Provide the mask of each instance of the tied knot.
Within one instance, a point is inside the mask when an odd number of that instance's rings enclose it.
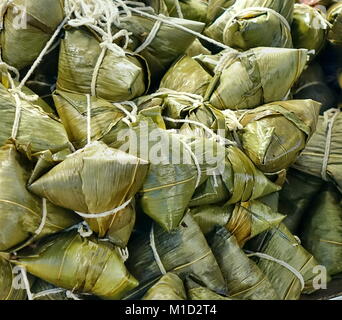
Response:
[[[121,120],[126,123],[129,126],[137,121],[137,116],[138,108],[134,102],[132,101],[124,101],[126,102],[117,103],[113,103],[113,107],[114,106],[121,111],[127,116]],[[126,105],[132,108],[130,112],[123,106]]]
[[[20,88],[14,87],[16,88],[8,89],[8,91],[13,95],[17,95],[23,100],[30,101],[28,102],[33,102],[39,99],[39,96],[35,94],[31,95],[26,94],[19,89]]]
[[[225,115],[225,121],[227,126],[230,131],[234,131],[241,130],[243,129],[243,125],[242,125],[237,117],[235,112],[231,110],[228,109],[221,112]]]
[[[100,47],[107,50],[107,49],[111,51],[118,56],[123,57],[125,56],[125,52],[124,49],[109,40],[106,40],[100,43]]]
[[[92,17],[79,17],[81,18],[70,20],[67,24],[73,27],[79,27],[85,25],[95,24],[96,23],[96,19]]]

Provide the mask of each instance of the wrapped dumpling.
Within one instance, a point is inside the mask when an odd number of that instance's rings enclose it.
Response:
[[[69,92],[88,94],[111,101],[116,102],[131,100],[136,97],[143,95],[149,89],[149,79],[148,68],[145,60],[141,56],[128,52],[123,55],[109,49],[106,50],[100,66],[96,73],[97,63],[101,57],[102,48],[100,45],[101,41],[92,33],[88,29],[70,28],[68,27],[65,32],[65,36],[61,43],[58,71],[57,89]],[[96,81],[93,83],[94,77]]]
[[[298,79],[306,65],[307,59],[307,50],[303,49],[269,48],[263,48],[261,47],[240,53],[232,49],[227,49],[216,55],[201,55],[193,58],[185,56],[174,64],[166,74],[161,83],[160,88],[167,88],[172,90],[201,95],[214,107],[220,109],[244,109],[253,108],[269,102],[281,100],[285,98],[293,85]]]
[[[294,15],[292,26],[292,36],[295,49],[296,48],[304,48],[310,50],[314,50],[316,56],[318,54],[325,44],[330,25],[323,15],[319,10],[304,4],[295,4]]]
[[[116,215],[108,212],[115,210],[121,206],[124,210],[134,199],[135,194],[139,191],[144,181],[149,165],[147,161],[133,156],[119,150],[108,147],[103,143],[99,142],[95,142],[88,145],[84,148],[71,155],[29,185],[29,190],[34,193],[48,199],[55,204],[70,209],[79,213],[85,217],[91,229],[103,237],[110,228]],[[96,218],[96,214],[102,214],[109,213],[102,217]],[[94,216],[86,218],[90,214]]]
[[[98,241],[94,238],[84,238],[74,231],[70,231],[61,234],[56,237],[49,238],[30,251],[23,252],[12,260],[15,264],[25,268],[30,273],[56,286],[70,290],[76,293],[87,293],[95,295],[105,299],[110,299],[115,300],[119,299],[138,285],[137,281],[127,270],[121,257],[117,254],[115,249],[110,244]]]
[[[256,7],[264,7],[272,10],[282,15],[288,22],[290,24],[292,23],[294,4],[295,0],[285,0],[281,1],[267,0],[236,0],[235,3],[226,10],[224,12],[218,19],[205,30],[205,34],[210,37],[214,39],[222,42],[223,40],[224,30],[228,23],[234,16],[238,16],[240,12],[246,9]]]
[[[226,285],[219,267],[210,248],[203,234],[191,215],[186,214],[179,227],[173,231],[167,232],[154,223],[152,228],[146,231],[137,233],[128,246],[130,253],[129,259],[127,261],[127,267],[139,281],[141,287],[157,279],[162,275],[171,272],[177,274],[183,281],[189,273],[193,274],[210,289],[220,294],[226,294]]]
[[[261,8],[251,9],[247,8],[231,18],[227,24],[223,32],[223,43],[235,49],[246,50],[258,47],[272,47],[291,48],[293,47],[291,33],[291,28],[287,20],[281,15],[275,11]]]
[[[0,21],[3,20],[3,29],[0,33],[2,58],[6,63],[19,69],[21,69],[33,63],[43,49],[45,45],[52,36],[58,26],[62,21],[64,17],[64,5],[62,0],[17,0],[11,1],[3,0],[0,6],[4,6],[3,13],[0,9],[0,15],[3,14],[3,17],[0,16]],[[7,2],[8,6],[6,10],[5,6]]]
[[[340,138],[342,131],[342,114],[340,109],[330,109],[325,112],[324,116],[319,116],[316,133],[315,132],[305,148],[293,166],[296,169],[305,173],[321,178],[326,181],[329,181],[335,184],[340,191],[342,191],[342,163],[341,159],[342,151],[342,142]]]
[[[70,149],[70,143],[66,132],[63,126],[57,118],[43,111],[41,107],[35,103],[19,98],[21,104],[20,119],[18,129],[15,139],[16,146],[29,157],[33,154],[42,151],[49,150],[54,153],[66,149]],[[13,94],[0,83],[0,116],[1,120],[0,135],[0,145],[4,145],[11,136],[14,124],[16,111],[16,101]]]
[[[262,171],[268,173],[275,173],[287,168],[294,163],[301,152],[315,131],[321,105],[315,101],[311,100],[289,100],[270,103],[244,113],[239,121],[243,127],[241,131],[241,142],[243,149],[256,166]]]
[[[79,217],[69,210],[53,205],[50,201],[45,201],[27,190],[26,186],[32,171],[30,163],[17,152],[13,144],[7,144],[0,148],[0,223],[1,227],[0,238],[0,251],[10,251],[26,245],[47,235],[59,232],[79,222]]]

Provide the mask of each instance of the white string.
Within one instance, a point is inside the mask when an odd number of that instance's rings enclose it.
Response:
[[[84,221],[78,225],[77,230],[81,237],[85,238],[90,237],[93,233],[93,232],[87,223],[87,222]]]
[[[218,187],[218,183],[216,175],[216,173],[215,171],[213,175],[212,175],[214,182],[214,187],[217,188]]]
[[[204,104],[204,98],[200,95],[184,92],[177,91],[165,88],[161,88],[156,92],[150,95],[152,97],[156,97],[161,96],[167,94],[169,98],[170,97],[182,99],[187,101],[193,104],[194,109],[195,108]]]
[[[197,178],[195,188],[197,188],[199,186],[201,179],[202,172],[201,169],[199,162],[196,156],[189,146],[187,144],[183,139],[180,139],[180,141],[188,152],[189,152],[194,161],[197,171]]]
[[[167,272],[165,268],[157,251],[156,244],[155,246],[154,229],[154,225],[152,222],[152,225],[150,233],[150,245],[152,249],[154,258],[162,274],[165,275]]]
[[[51,289],[42,291],[35,294],[33,294],[33,299],[31,300],[36,300],[34,299],[38,298],[52,294],[56,294],[61,293],[66,291],[66,289],[58,288],[54,288],[56,289]]]
[[[33,300],[33,296],[30,289],[30,285],[28,280],[27,275],[26,269],[22,266],[18,267],[20,268],[24,284],[28,299],[29,300]]]
[[[296,243],[292,244],[294,247],[301,245],[301,241],[299,237],[295,235],[294,236],[295,241],[296,239]]]
[[[64,26],[68,21],[70,19],[70,15],[67,15],[57,28],[54,33],[50,39],[46,44],[44,48],[39,55],[25,76],[22,80],[18,87],[18,91],[22,89],[29,78],[41,62],[46,53],[49,49],[60,32]]]
[[[321,176],[324,181],[328,181],[327,173],[327,169],[329,160],[331,146],[332,134],[334,123],[337,117],[340,113],[340,109],[330,109],[324,113],[324,124],[326,128],[326,140],[324,153],[321,171]]]
[[[136,118],[138,110],[138,109],[135,103],[131,101],[124,101],[126,102],[117,103],[113,103],[113,105],[121,111],[125,113],[127,117],[122,121],[127,120],[129,119],[132,123],[134,123],[138,120]],[[123,104],[129,105],[132,109],[132,111],[131,112],[127,111],[127,109],[123,107]]]
[[[72,292],[73,291],[68,290],[66,292],[66,297],[70,299],[77,300],[83,300],[79,298]]]
[[[136,8],[130,8],[131,11],[146,17],[159,21],[163,22],[163,23],[171,25],[176,28],[191,34],[195,35],[195,36],[215,45],[224,49],[229,49],[229,47],[215,40],[201,34],[201,33],[194,31],[176,23],[171,21],[165,16],[161,14],[157,15],[153,15],[145,12],[140,9]]]
[[[227,139],[223,138],[216,134],[210,129],[202,123],[195,121],[191,120],[179,119],[175,119],[168,117],[164,116],[163,118],[168,121],[176,123],[187,123],[192,124],[198,126],[202,128],[213,138],[219,143],[224,146],[228,144],[229,145],[235,145],[235,143]]]
[[[160,21],[156,21],[152,28],[150,32],[143,43],[133,52],[138,53],[139,53],[149,46],[152,42],[156,36],[161,26],[162,22]]]
[[[45,198],[42,198],[42,219],[40,224],[37,230],[34,232],[36,236],[39,235],[42,231],[45,225],[47,216],[47,203]]]
[[[227,110],[223,110],[222,112],[227,120],[229,121],[225,123],[230,131],[242,130],[244,128],[237,117],[235,112],[229,109],[225,109]]]
[[[16,87],[13,79],[9,71],[10,71],[14,72],[16,77],[17,78],[14,79],[19,80],[19,72],[16,68],[9,65],[2,61],[1,56],[1,49],[0,52],[0,66],[4,66],[7,70],[7,74],[8,80],[10,84],[11,89],[7,89],[11,93],[15,100],[16,107],[14,119],[12,129],[11,138],[14,139],[16,138],[18,131],[20,122],[21,108],[21,99],[31,102],[36,101],[39,97],[36,95],[26,95],[25,93],[21,92],[21,90]]]
[[[295,275],[299,280],[301,284],[302,288],[302,291],[305,287],[305,282],[303,277],[301,273],[296,269],[284,261],[277,259],[269,255],[262,253],[253,253],[246,255],[249,257],[256,256],[263,259],[275,262],[281,265],[287,269]]]
[[[103,212],[104,213],[90,214],[82,213],[75,211],[77,214],[84,218],[91,219],[102,218],[107,217],[113,215],[122,210],[126,208],[131,202],[133,198],[131,198],[120,206],[109,211]]]
[[[183,15],[179,1],[180,0],[174,0],[174,2],[176,9],[178,17],[183,19]]]
[[[0,49],[0,67],[3,66],[9,71],[12,71],[15,75],[15,80],[19,82],[20,74],[17,68],[16,68],[12,66],[11,66],[3,61],[1,57],[1,47]]]
[[[308,83],[307,83],[297,89],[294,94],[297,94],[303,90],[311,86],[320,85],[324,85],[326,84],[322,81],[313,81]]]
[[[245,13],[249,13],[252,11],[265,11],[271,13],[272,13],[278,17],[288,29],[290,31],[291,31],[291,27],[289,23],[285,17],[276,11],[270,8],[266,7],[249,7],[247,8],[246,8],[233,15],[228,22],[226,26],[229,26],[232,22],[235,19],[240,15]]]
[[[78,300],[83,300],[76,295],[72,292],[72,291],[61,288],[57,288],[53,289],[45,290],[43,291],[32,295],[32,300],[34,300],[38,298],[52,294],[56,294],[60,293],[65,292],[66,297],[69,299]]]

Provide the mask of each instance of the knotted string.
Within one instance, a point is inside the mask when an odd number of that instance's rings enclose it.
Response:
[[[126,118],[122,119],[122,121],[126,123],[129,126],[131,126],[131,123],[135,123],[137,120],[137,116],[138,108],[134,102],[130,101],[124,101],[126,102],[117,103],[113,103],[113,105],[121,111],[126,114]],[[127,111],[127,109],[122,106],[124,105],[128,105],[132,108],[131,112]]]
[[[237,117],[235,112],[229,109],[227,109],[222,111],[223,114],[228,121],[226,121],[226,124],[229,130],[232,131],[242,130],[243,129],[243,125],[241,124],[239,119]]]
[[[9,72],[7,72],[11,87],[8,91],[12,94],[15,100],[16,106],[15,115],[12,130],[11,137],[14,141],[18,133],[19,128],[20,124],[21,108],[22,106],[21,99],[30,102],[36,101],[39,97],[36,95],[27,95],[21,91],[25,84],[41,62],[43,58],[46,54],[52,45],[62,29],[69,19],[71,14],[67,15],[57,28],[37,58],[34,62],[29,70],[18,86],[16,87],[12,78]],[[5,63],[1,61],[1,65],[7,67],[8,70],[14,72],[16,76],[16,80],[19,80],[19,72],[13,67],[9,66]]]
[[[166,95],[169,97],[181,99],[185,100],[191,103],[194,109],[204,104],[204,98],[200,95],[184,92],[177,91],[166,88],[161,88],[156,92],[150,95],[152,97],[157,97],[161,96]]]
[[[163,116],[163,120],[164,119],[171,122],[178,123],[186,123],[195,125],[200,127],[206,131],[211,137],[213,139],[220,144],[224,146],[229,145],[236,145],[236,143],[229,140],[218,135],[212,130],[205,125],[203,123],[191,120],[181,119],[174,119],[169,117]]]

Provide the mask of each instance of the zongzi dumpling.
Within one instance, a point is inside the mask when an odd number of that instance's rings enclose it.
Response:
[[[0,238],[0,251],[11,251],[17,247],[26,245],[33,241],[53,233],[59,232],[81,221],[73,212],[54,205],[48,201],[44,202],[45,201],[28,191],[26,186],[31,173],[30,164],[16,150],[14,144],[8,144],[0,148],[0,223],[1,227]]]
[[[308,210],[308,214],[305,218],[304,228],[302,232],[302,236],[303,246],[314,255],[317,260],[326,267],[329,274],[334,275],[342,272],[342,195],[332,186],[327,186],[316,198]]]
[[[214,230],[215,226],[223,226],[233,235],[234,235],[240,247],[243,247],[246,241],[271,228],[278,226],[285,217],[278,213],[274,212],[271,208],[256,200],[234,205],[227,205],[221,206],[215,205],[211,205],[192,208],[190,212],[200,227],[203,233],[206,235]]]
[[[306,147],[293,166],[296,169],[305,173],[310,174],[323,179],[323,180],[335,183],[341,192],[342,190],[342,143],[341,139],[342,129],[342,114],[339,109],[329,109],[324,116],[319,116],[316,132],[313,135]]]
[[[226,10],[224,12],[218,19],[205,30],[205,34],[210,37],[214,39],[222,42],[223,38],[223,33],[226,26],[229,21],[235,16],[239,15],[240,12],[248,8],[263,7],[273,10],[282,15],[291,25],[293,15],[294,5],[295,0],[285,0],[281,1],[267,0],[236,0],[235,3]]]
[[[259,170],[268,173],[275,173],[287,168],[295,162],[300,153],[305,147],[307,143],[315,131],[321,104],[312,100],[289,100],[270,103],[246,112],[241,116],[240,121],[243,127],[241,131],[241,142],[243,149]]]
[[[304,4],[295,4],[294,10],[294,14],[292,26],[292,35],[293,43],[295,48],[304,48],[310,50],[314,50],[316,56],[318,54],[325,44],[325,42],[329,29],[329,22],[325,18],[323,14],[317,9]]]
[[[129,291],[137,286],[138,282],[127,270],[122,260],[111,245],[99,241],[94,238],[82,238],[76,231],[69,231],[48,239],[32,251],[23,253],[15,257],[14,263],[25,268],[30,273],[56,286],[70,290],[76,293],[89,293],[100,297],[104,299],[119,299]]]
[[[4,0],[4,4],[9,3],[7,9],[3,13],[4,16],[0,18],[3,22],[3,29],[0,33],[1,52],[3,60],[10,65],[15,67],[21,69],[33,63],[43,49],[45,45],[52,36],[56,28],[62,21],[64,17],[64,5],[62,0],[18,0],[10,1]]]
[[[271,229],[264,234],[259,236],[261,241],[256,238],[251,240],[252,244],[255,240],[258,248],[256,255],[261,254],[257,263],[258,267],[264,272],[281,299],[286,300],[298,300],[302,292],[309,293],[315,291],[313,280],[317,274],[315,272],[315,267],[319,265],[315,258],[306,250],[302,246],[299,239],[292,234],[282,222],[279,227]]]
[[[108,147],[103,143],[99,142],[95,142],[79,150],[68,157],[45,174],[29,185],[29,190],[34,193],[48,199],[55,204],[72,210],[84,215],[91,214],[99,214],[112,211],[126,203],[122,210],[129,204],[128,201],[132,201],[135,195],[141,187],[144,181],[148,168],[148,162],[119,150]],[[103,237],[107,232],[115,219],[115,215],[109,213],[108,216],[96,218],[86,218],[91,229]]]
[[[96,65],[100,57],[102,50],[99,40],[89,31],[82,29],[68,28],[65,32],[65,36],[61,43],[59,59],[59,66],[57,85],[57,89],[65,91],[75,93],[91,94],[97,97],[116,102],[129,100],[142,95],[149,89],[149,81],[148,68],[144,59],[140,56],[127,52],[124,57],[115,52],[107,49],[101,64],[96,75]],[[96,77],[95,92],[92,92],[92,82],[94,76]]]
[[[257,107],[265,103],[282,100],[286,96],[293,85],[298,79],[305,67],[307,60],[307,50],[302,49],[272,48],[262,47],[249,50],[241,53],[232,49],[227,49],[216,55],[200,55],[192,58],[185,56],[174,64],[165,75],[160,85],[160,88],[167,88],[172,90],[186,92],[201,95],[214,107],[220,109],[245,109]]]
[[[223,43],[235,49],[246,50],[258,47],[272,47],[291,48],[293,47],[291,33],[291,28],[287,20],[281,15],[275,11],[260,7],[261,8],[256,8],[246,9],[231,17],[223,31]]]
[[[222,274],[202,232],[197,224],[188,213],[183,219],[179,227],[173,231],[167,232],[154,223],[152,229],[135,235],[128,245],[130,255],[127,264],[128,268],[139,281],[141,286],[146,284],[166,273],[171,272],[176,274],[183,280],[191,273],[201,280],[208,288],[220,294],[226,294],[226,286]]]
[[[208,236],[208,242],[213,251],[227,284],[229,296],[233,298],[253,300],[276,300],[280,298],[267,277],[258,267],[253,261],[249,259],[239,246],[237,241],[233,235],[223,228],[218,228]]]
[[[49,150],[53,152],[57,152],[61,150],[70,148],[70,144],[65,130],[62,124],[57,119],[46,113],[38,106],[36,104],[19,98],[21,105],[20,118],[17,135],[15,141],[17,148],[23,151],[29,157],[34,153],[42,151]],[[0,146],[4,145],[11,136],[11,134],[14,124],[16,109],[16,101],[14,96],[0,83],[0,116],[1,120],[0,135]]]
[[[284,223],[291,232],[296,234],[302,220],[305,224],[306,217],[306,213],[311,203],[318,194],[324,182],[322,179],[303,173],[290,167],[287,174],[285,183],[282,189],[279,193],[279,211],[286,216]]]

